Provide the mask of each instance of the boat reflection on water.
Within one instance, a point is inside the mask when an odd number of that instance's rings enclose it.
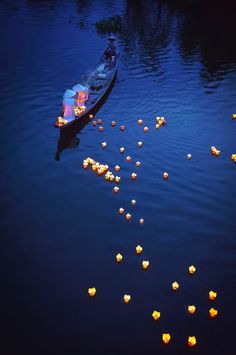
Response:
[[[71,125],[61,130],[60,131],[60,135],[57,146],[57,150],[55,154],[55,160],[58,161],[60,160],[60,156],[62,152],[66,149],[73,149],[78,147],[80,143],[80,139],[77,136],[81,131],[91,120],[88,115],[84,115],[86,116],[81,117],[81,119],[77,120]],[[90,112],[89,114],[91,114],[95,116],[105,102],[113,87],[115,82],[117,81],[117,73],[116,73],[113,79],[109,88],[102,98],[101,99],[94,107]]]

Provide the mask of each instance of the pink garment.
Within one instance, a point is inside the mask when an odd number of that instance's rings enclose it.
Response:
[[[75,117],[74,109],[75,101],[75,100],[71,98],[72,99],[64,99],[63,102],[64,120],[65,119],[69,121],[73,120]]]

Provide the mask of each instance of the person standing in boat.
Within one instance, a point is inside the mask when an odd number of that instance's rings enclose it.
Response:
[[[118,59],[119,55],[119,53],[116,47],[116,38],[114,36],[110,36],[108,39],[108,46],[104,52],[103,58],[106,60],[110,60],[115,61]]]

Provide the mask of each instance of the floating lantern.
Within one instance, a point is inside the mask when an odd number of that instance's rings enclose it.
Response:
[[[162,336],[162,340],[164,344],[168,344],[169,343],[171,339],[171,335],[168,333],[163,333]]]
[[[137,168],[138,167],[141,165],[140,161],[137,161],[136,164]]]
[[[92,119],[93,119],[94,116],[91,114],[89,116],[90,121]]]
[[[118,165],[117,166],[116,164],[115,169],[117,173],[120,169],[120,166]]]
[[[187,154],[187,159],[190,160],[191,160],[192,156],[191,154]]]
[[[152,314],[153,319],[156,321],[160,318],[161,314],[161,313],[155,310],[154,310]]]
[[[108,181],[110,180],[110,176],[107,172],[107,174],[105,174],[105,180]]]
[[[132,205],[135,205],[136,204],[136,200],[134,199],[132,199],[131,202]]]
[[[103,127],[101,125],[99,128],[100,133],[101,132],[103,131]]]
[[[60,127],[68,123],[68,120],[64,119],[62,119],[64,118],[60,116],[57,118],[56,125],[56,126]]]
[[[156,124],[156,129],[159,129],[160,127],[160,125],[158,124]]]
[[[166,172],[163,173],[163,177],[166,181],[168,178],[169,174]]]
[[[131,178],[133,180],[135,180],[137,176],[137,174],[136,173],[132,173]]]
[[[99,119],[97,120],[98,124],[101,124],[103,122],[101,121],[103,120]]]
[[[126,220],[129,221],[130,221],[131,217],[131,214],[127,213],[126,216]]]
[[[98,176],[99,176],[103,175],[104,171],[104,169],[102,168],[98,168],[97,171]]]
[[[119,191],[119,187],[117,186],[115,186],[113,190],[114,190],[115,193],[118,193]]]
[[[90,297],[94,297],[96,294],[96,288],[94,287],[92,288],[88,288],[88,294]]]
[[[191,265],[189,268],[189,272],[190,274],[194,274],[196,270],[197,269],[193,266],[195,265]]]
[[[212,146],[211,147],[211,151],[212,155],[217,156],[221,155],[220,154],[220,150],[216,149],[216,147]]]
[[[126,294],[125,294],[123,298],[124,302],[124,303],[128,304],[131,300],[131,296]]]
[[[89,164],[88,163],[86,159],[85,161],[84,159],[83,164],[84,169],[87,169]]]
[[[97,171],[97,167],[96,164],[93,164],[92,166],[92,170],[95,171]]]
[[[143,260],[142,263],[142,268],[145,270],[149,268],[149,261],[147,261]]]
[[[142,121],[143,123],[142,119],[138,119],[138,124],[141,125],[142,125]]]
[[[122,261],[123,257],[119,252],[116,256],[116,260],[118,264],[119,263]]]
[[[146,126],[145,125],[144,130],[145,133],[148,132],[148,127]]]
[[[118,183],[120,182],[120,177],[119,176],[115,176],[115,182]]]
[[[217,296],[217,292],[211,291],[209,291],[209,299],[211,300],[215,300],[215,299]]]
[[[144,219],[142,217],[139,221],[140,226],[141,225],[144,224]]]
[[[111,123],[112,127],[116,126],[116,121],[112,121]]]
[[[189,336],[188,339],[188,345],[191,347],[195,346],[197,342],[196,337],[194,336]]]
[[[93,124],[94,127],[95,125],[96,127],[97,123],[94,119]]]
[[[159,125],[160,126],[166,125],[165,124],[166,122],[164,117],[156,117],[156,120]]]
[[[179,287],[179,285],[176,281],[172,283],[172,289],[175,291],[177,291]]]
[[[129,156],[127,156],[126,159],[127,162],[130,162],[131,161],[131,157]]]
[[[102,142],[102,148],[105,149],[107,145],[107,143],[106,142]]]
[[[138,147],[142,147],[143,144],[142,141],[139,141],[138,143]]]
[[[137,247],[136,245],[136,254],[139,255],[141,254],[143,249],[142,246],[138,245]]]
[[[124,153],[124,149],[125,151],[124,147],[121,147],[120,149],[120,153]]]
[[[119,214],[122,215],[124,214],[124,208],[120,208],[119,210]]]
[[[218,311],[216,309],[212,308],[209,310],[209,315],[211,318],[215,318],[218,314]]]
[[[113,174],[111,174],[109,179],[112,183],[113,182],[115,178]]]
[[[121,131],[124,131],[125,130],[125,126],[123,125],[121,125],[120,128]]]
[[[194,314],[196,310],[196,307],[193,305],[189,305],[188,308],[188,313],[190,314]]]
[[[235,162],[233,163],[236,163],[236,154],[232,154],[231,156],[231,160]]]
[[[236,120],[236,114],[232,114],[232,119],[235,120]]]

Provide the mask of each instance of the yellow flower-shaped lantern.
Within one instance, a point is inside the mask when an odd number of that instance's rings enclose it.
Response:
[[[179,287],[178,281],[177,283],[176,281],[172,283],[172,289],[175,291],[177,291]]]
[[[194,336],[189,336],[188,339],[188,345],[191,347],[195,346],[197,343],[196,337]]]
[[[189,274],[193,275],[196,271],[196,269],[194,265],[190,265],[192,266],[189,266]]]
[[[166,181],[168,178],[169,174],[166,172],[163,173],[163,177]]]
[[[142,267],[144,270],[148,269],[150,264],[149,261],[145,260],[143,260],[142,263]]]
[[[90,297],[94,297],[96,294],[96,288],[94,287],[88,289],[88,294]]]
[[[116,259],[117,263],[121,263],[121,262],[123,258],[123,257],[119,252],[116,256]]]
[[[220,150],[218,150],[215,146],[211,146],[211,151],[212,155],[217,156],[221,155],[220,154]]]
[[[124,302],[124,303],[128,304],[131,300],[131,296],[126,294],[125,294],[123,298]]]
[[[129,221],[130,221],[131,217],[131,215],[132,214],[128,213],[126,215],[126,220]]]
[[[168,333],[163,333],[162,336],[162,340],[164,344],[168,344],[169,343],[171,339],[171,335]]]
[[[215,292],[211,290],[210,292],[209,290],[209,299],[213,301],[213,299],[214,301],[217,296],[217,292]]]
[[[231,156],[231,160],[235,163],[236,163],[236,154],[232,154]]]
[[[215,318],[218,314],[218,310],[217,310],[213,308],[212,307],[209,311],[209,315],[211,318]]]
[[[120,207],[122,208],[119,208],[119,214],[122,215],[124,214],[124,208]]]
[[[159,311],[154,310],[152,314],[152,318],[156,321],[160,318],[161,314]]]
[[[196,311],[196,306],[192,305],[189,305],[188,308],[188,313],[190,314],[194,314]]]
[[[137,247],[136,245],[136,254],[139,255],[141,254],[143,249],[142,246],[138,245]]]

